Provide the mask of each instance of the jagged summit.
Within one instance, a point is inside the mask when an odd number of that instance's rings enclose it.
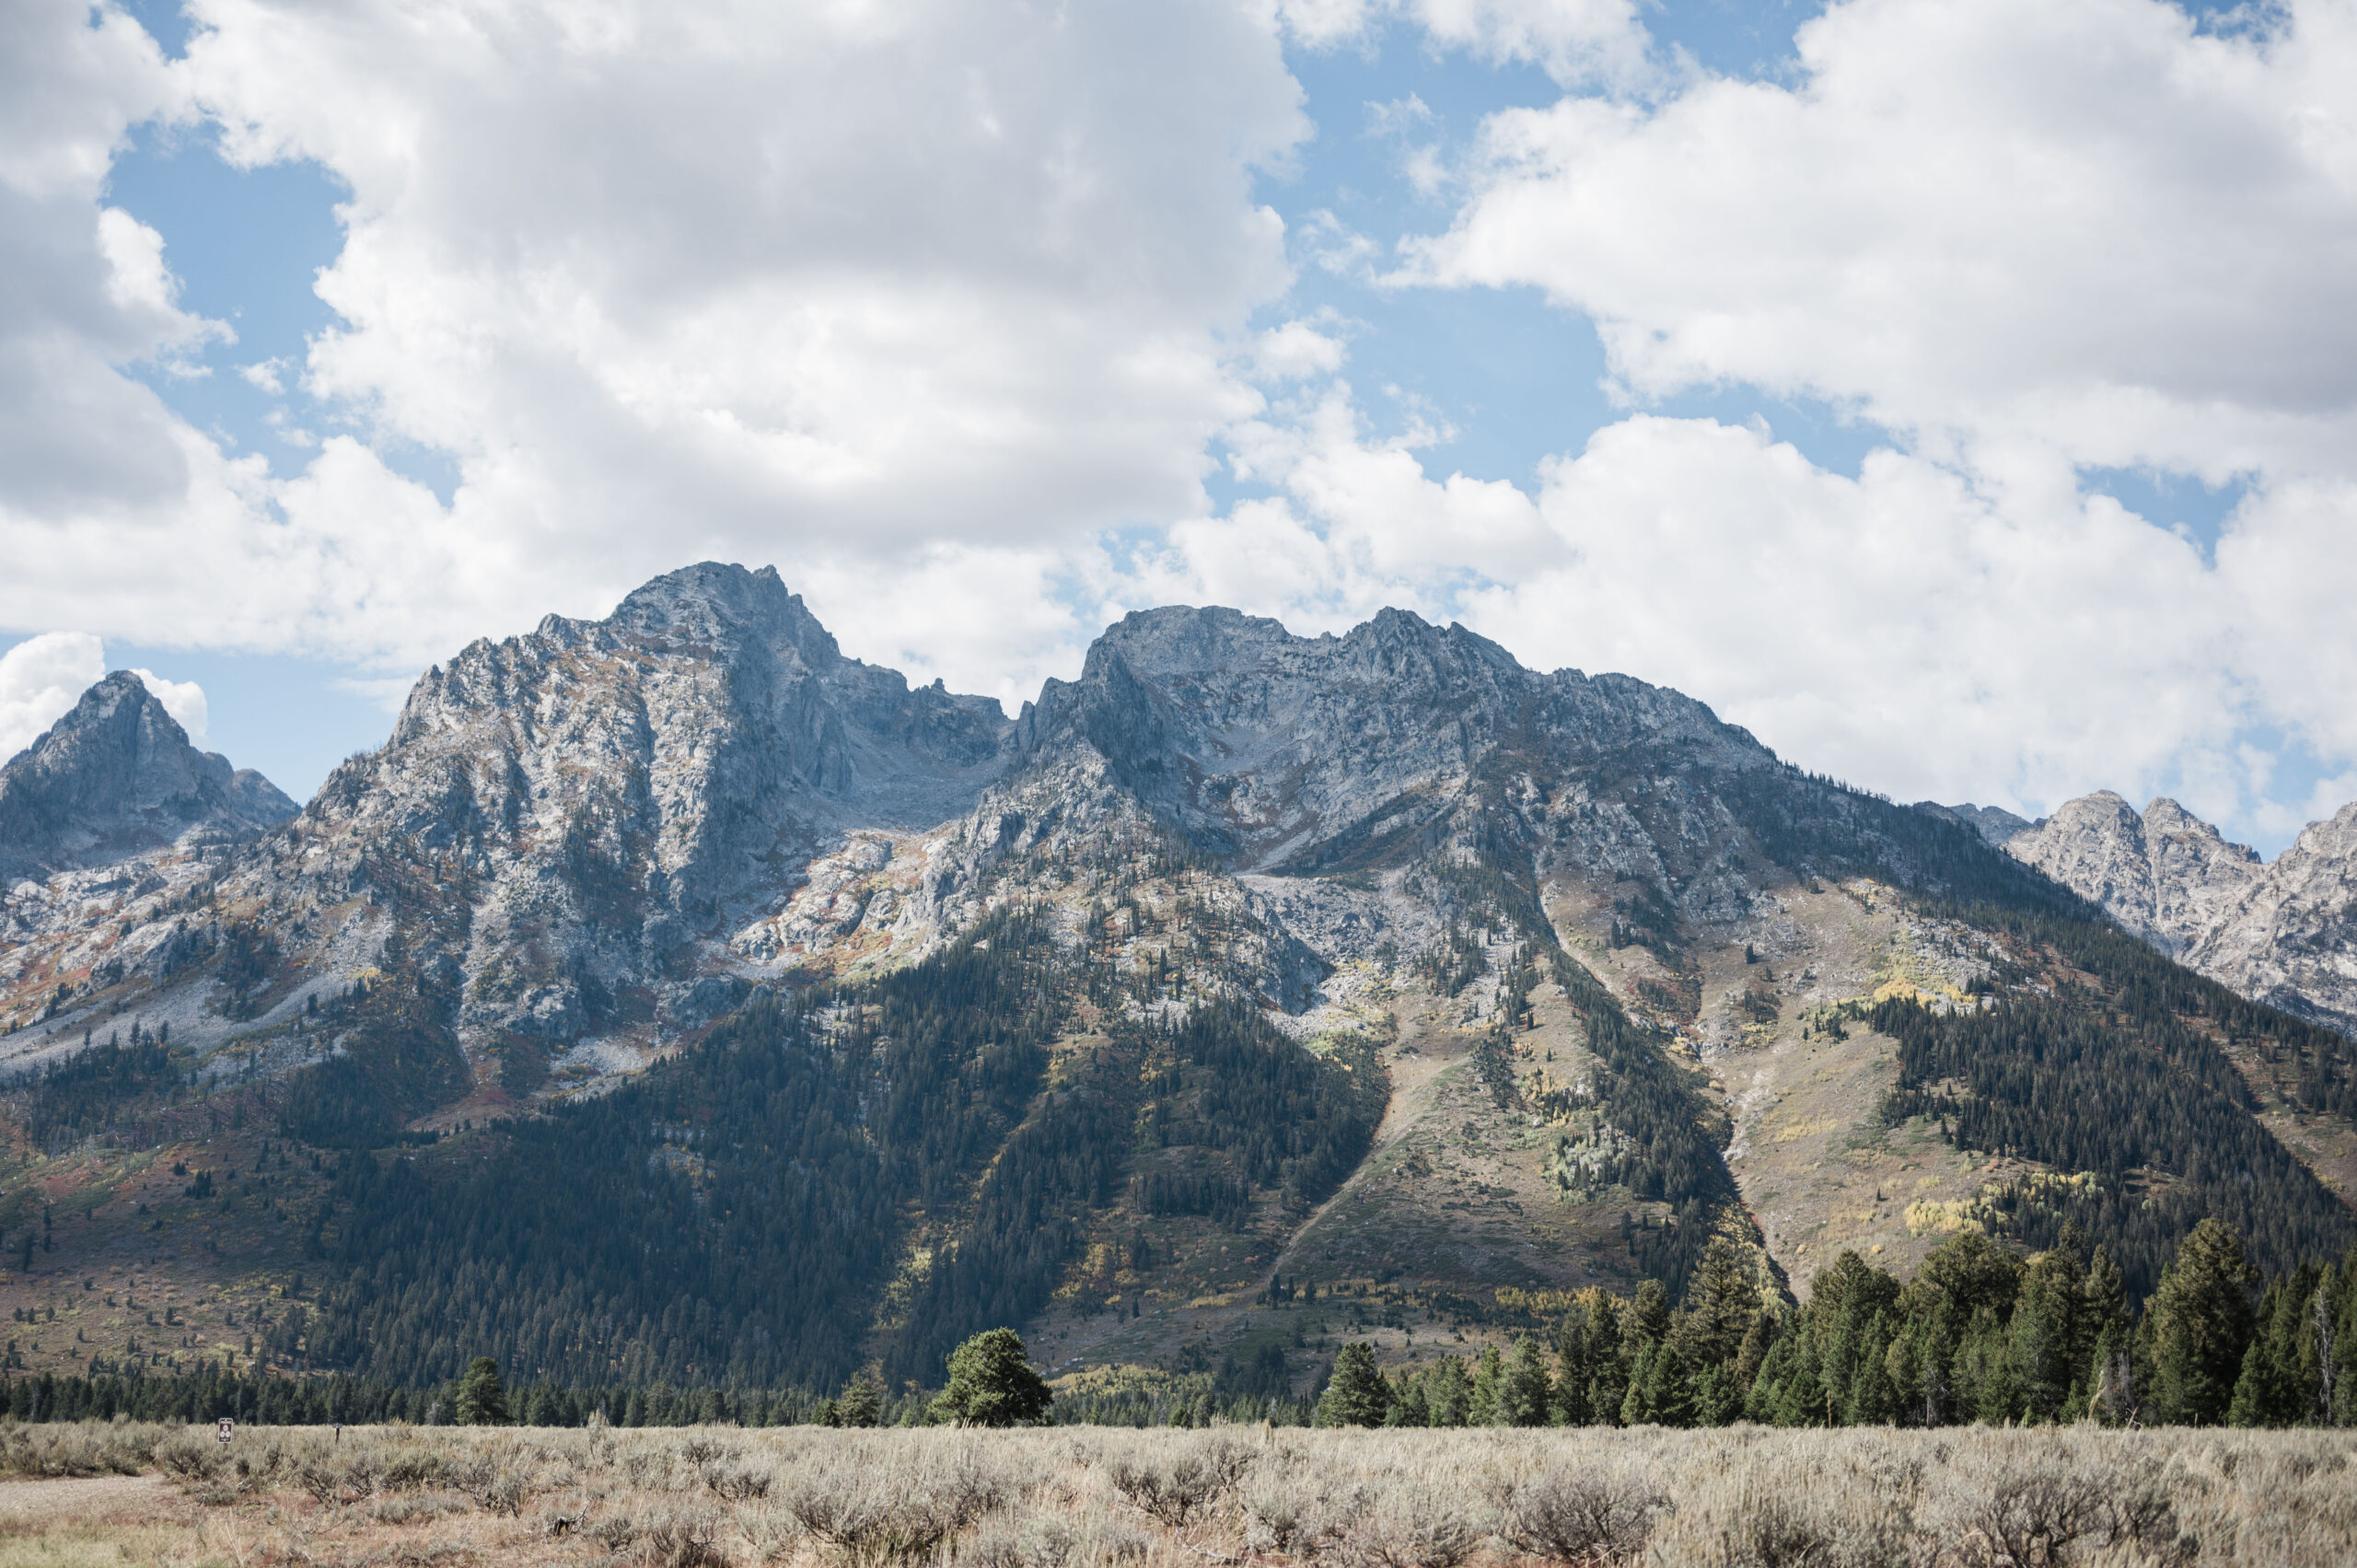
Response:
[[[716,645],[747,636],[791,645],[812,668],[828,668],[842,660],[836,640],[785,585],[773,565],[749,571],[739,565],[703,562],[656,578],[626,596],[604,624],[676,647],[700,642]]]
[[[2066,802],[2047,820],[2005,841],[2007,851],[2106,909],[2126,930],[2244,994],[2357,1038],[2357,804],[2311,826],[2271,865],[2167,797],[2156,798],[2139,814],[2122,796],[2106,789]]]
[[[1020,749],[1030,758],[1081,741],[1104,755],[1115,776],[1211,853],[1249,867],[1309,869],[1368,853],[1386,840],[1426,831],[1464,805],[1465,790],[1483,761],[1505,748],[1542,773],[1632,745],[1681,748],[1736,768],[1774,763],[1763,747],[1692,699],[1624,677],[1527,670],[1500,645],[1458,625],[1436,627],[1410,612],[1389,608],[1341,635],[1297,636],[1275,621],[1225,609],[1173,607],[1131,614],[1094,643],[1077,682],[1049,681],[1020,720]]]
[[[135,672],[113,671],[87,690],[66,715],[0,771],[0,876],[9,880],[69,867],[95,865],[172,842],[197,827],[238,835],[294,817],[297,807],[257,771],[235,769],[224,756],[199,750]]]
[[[2133,934],[2176,957],[2188,951],[2260,871],[2258,857],[2248,847],[2225,842],[2217,830],[2166,797],[2154,800],[2141,815],[2122,796],[2106,789],[2067,802],[2037,827],[2011,836],[2004,845],[2010,852],[2105,908]]]

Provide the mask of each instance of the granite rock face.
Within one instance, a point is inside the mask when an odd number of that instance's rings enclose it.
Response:
[[[2170,800],[2155,799],[2141,814],[2107,790],[2068,802],[2043,822],[2005,841],[2007,851],[2104,907],[2128,931],[2243,994],[2357,1038],[2357,804],[2310,828],[2271,865]]]
[[[2005,847],[2014,854],[2099,904],[2131,933],[2175,957],[2187,952],[2262,869],[2255,852],[2225,842],[2216,830],[2168,799],[2155,799],[2141,816],[2119,796],[2105,790],[2067,802],[2038,827],[2009,838]]]
[[[96,867],[176,842],[192,831],[228,839],[283,822],[296,814],[297,807],[258,772],[235,769],[225,757],[199,750],[135,673],[117,670],[91,687],[66,715],[0,771],[0,881],[38,878],[58,871]]]
[[[2291,846],[2244,887],[2185,955],[2189,965],[2259,1001],[2315,1020],[2357,1040],[2357,802],[2325,821],[2311,824]]]
[[[909,686],[901,676],[850,659],[773,572],[702,564],[655,579],[598,622],[549,617],[528,635],[473,645],[418,681],[385,749],[340,768],[289,830],[282,865],[252,872],[258,896],[318,901],[348,890],[423,912],[436,906],[467,937],[447,953],[463,980],[467,1028],[570,1040],[627,1012],[633,989],[698,995],[698,945],[719,935],[726,917],[772,899],[850,831],[928,827],[962,811],[1002,766],[1010,727],[994,702]]]

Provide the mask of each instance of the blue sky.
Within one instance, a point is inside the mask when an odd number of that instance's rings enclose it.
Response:
[[[31,573],[0,609],[0,648],[42,634],[99,634],[108,661],[203,686],[213,746],[305,796],[344,754],[381,740],[404,679],[470,636],[525,631],[543,610],[596,615],[642,576],[700,553],[776,563],[857,654],[1013,701],[1072,665],[1106,614],[1169,598],[1230,598],[1317,631],[1391,602],[1469,621],[1535,664],[1620,668],[1694,691],[1795,760],[1884,790],[2042,808],[2088,787],[2173,793],[2270,851],[2357,787],[2357,726],[2334,715],[2348,633],[2298,609],[2348,568],[2347,379],[2303,362],[2339,286],[2269,262],[2353,231],[2347,192],[2241,212],[2251,257],[2204,255],[2203,230],[2230,206],[2286,158],[2268,118],[2339,69],[2305,7],[2180,10],[2136,0],[1972,21],[1915,0],[1786,4],[1353,0],[1280,6],[1276,29],[1211,0],[1144,22],[1086,6],[1050,37],[977,9],[901,35],[830,41],[857,64],[810,78],[811,17],[717,60],[665,33],[616,52],[504,12],[428,57],[398,7],[357,0],[340,32],[304,10],[141,3],[44,34],[88,88],[17,140],[107,148],[98,179],[39,192],[61,237],[95,223],[102,243],[60,296],[105,288],[125,322],[88,330],[91,384],[135,413],[99,469],[186,462],[188,488],[124,502],[28,472],[0,509]],[[2181,64],[2238,50],[2251,83],[2185,102]],[[2044,203],[1992,172],[2014,157],[2069,174]],[[160,245],[160,281],[133,285],[142,231]],[[2119,126],[2186,124],[2123,157]],[[135,562],[120,585],[78,560]]]

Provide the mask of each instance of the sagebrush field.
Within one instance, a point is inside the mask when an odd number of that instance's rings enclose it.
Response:
[[[2357,1559],[2357,1486],[2350,1436],[2335,1432],[2019,1430],[1397,1431],[1032,1429],[1014,1432],[448,1429],[247,1429],[225,1451],[210,1429],[118,1424],[0,1427],[0,1564],[807,1564],[810,1568],[1083,1568],[1315,1563],[1342,1568],[1456,1568],[1464,1563],[1856,1565],[2262,1563],[2338,1568]]]

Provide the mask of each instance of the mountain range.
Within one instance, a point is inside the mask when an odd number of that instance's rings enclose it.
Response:
[[[2111,1244],[2140,1290],[2194,1218],[2227,1216],[2271,1267],[2345,1243],[2357,1153],[2348,955],[2349,811],[2267,866],[2174,807],[2090,796],[2038,825],[1980,807],[1903,807],[1794,768],[1690,698],[1623,676],[1527,670],[1492,642],[1399,611],[1316,639],[1226,609],[1165,609],[1127,616],[1018,714],[851,659],[774,572],[703,563],[649,582],[607,616],[470,645],[419,679],[384,747],[344,762],[304,808],[193,748],[133,676],[111,676],[1,775],[0,1026],[17,1158],[0,1181],[0,1289],[24,1307],[136,1278],[174,1304],[170,1343],[126,1320],[68,1354],[341,1368],[399,1380],[442,1377],[482,1352],[536,1377],[830,1382],[868,1359],[918,1379],[971,1327],[1014,1321],[1059,1365],[1144,1362],[1282,1378],[1298,1360],[1302,1304],[1337,1295],[1399,1356],[1538,1318],[1568,1290],[1685,1280],[1714,1244],[1780,1295],[1851,1249],[1901,1269],[1966,1225],[2038,1244],[2072,1221]]]

